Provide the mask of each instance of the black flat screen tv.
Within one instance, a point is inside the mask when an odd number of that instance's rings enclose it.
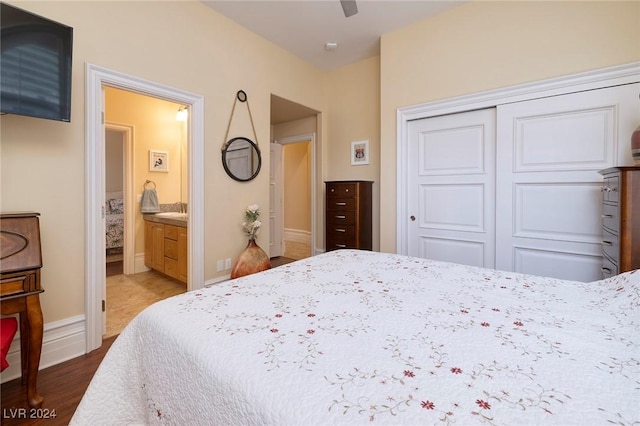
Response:
[[[0,19],[1,23],[0,44],[0,111],[4,114],[13,114],[69,122],[71,107],[71,79],[73,28],[53,21],[7,4],[0,2]]]

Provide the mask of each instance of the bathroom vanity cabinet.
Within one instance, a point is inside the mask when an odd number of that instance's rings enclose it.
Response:
[[[182,226],[178,226],[155,221],[145,220],[145,265],[148,267],[180,281],[186,284],[188,279],[187,234],[187,228]]]

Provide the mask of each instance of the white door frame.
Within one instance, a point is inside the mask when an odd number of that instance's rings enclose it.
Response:
[[[640,82],[640,62],[633,63],[530,83],[458,97],[400,108],[396,112],[397,167],[396,182],[397,187],[396,252],[400,254],[408,254],[408,209],[409,185],[406,172],[409,163],[408,152],[408,125],[409,121],[441,115],[487,108],[509,103],[602,88],[612,86]]]
[[[130,91],[187,105],[190,113],[188,124],[189,213],[188,226],[188,290],[202,288],[204,284],[204,99],[202,95],[195,94],[87,63],[85,69],[85,280],[86,351],[89,352],[100,347],[102,343],[103,325],[102,303],[105,299],[104,288],[105,284],[104,197],[105,186],[104,95],[103,87],[108,86]]]
[[[274,142],[269,144],[270,150],[270,168],[269,172],[270,176],[270,197],[269,218],[270,222],[269,251],[270,258],[281,256],[284,254],[283,241],[283,231],[284,227],[283,220],[283,194],[282,196],[284,173],[282,164],[283,162],[282,145]]]
[[[313,256],[316,251],[316,180],[317,176],[316,169],[316,132],[301,134],[282,138],[274,140],[274,142],[283,145],[302,142],[310,141],[311,145],[311,175],[310,179],[311,203],[311,255]]]
[[[133,126],[106,121],[105,124],[105,129],[119,132],[123,134],[124,174],[123,189],[124,209],[123,262],[123,274],[127,275],[135,273],[135,204],[134,197],[135,191],[133,187],[133,169],[134,159],[133,140],[134,130]]]

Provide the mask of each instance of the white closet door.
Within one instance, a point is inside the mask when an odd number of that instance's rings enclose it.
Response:
[[[583,92],[498,106],[497,117],[497,163],[496,268],[531,274],[583,281],[599,280],[601,263],[601,177],[596,171],[616,165],[630,164],[629,135],[639,118],[637,104],[638,84]]]
[[[495,109],[488,109],[423,119],[409,123],[408,179],[410,183],[408,202],[408,255],[477,266],[495,267],[495,239]]]

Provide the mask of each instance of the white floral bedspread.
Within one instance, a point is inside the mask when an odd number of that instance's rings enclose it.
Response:
[[[354,424],[404,424],[574,425],[636,424],[640,423],[640,271],[593,283],[569,282],[387,254],[342,249],[172,298],[149,307],[130,324],[111,347],[76,412],[71,424],[277,425]]]

